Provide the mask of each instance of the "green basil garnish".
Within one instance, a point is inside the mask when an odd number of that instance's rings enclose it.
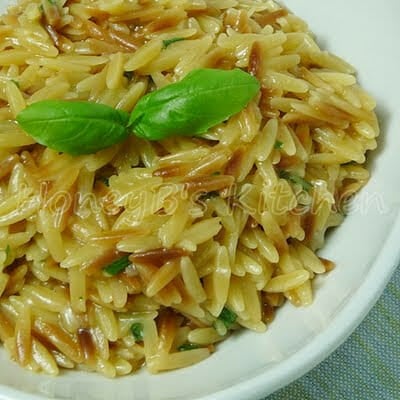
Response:
[[[178,351],[186,351],[200,348],[200,346],[196,344],[192,343],[184,343],[178,347]]]
[[[104,266],[103,271],[112,276],[116,275],[121,272],[125,270],[131,263],[128,255],[126,255],[116,260],[105,267]]]
[[[237,314],[225,307],[224,307],[219,316],[218,317],[219,320],[223,322],[226,328],[229,329],[233,326],[236,321],[237,318]]]
[[[238,69],[228,71],[212,69],[198,69],[189,73],[185,78],[178,82],[164,87],[146,95],[139,100],[131,115],[129,125],[137,136],[150,140],[160,140],[174,135],[185,136],[192,136],[204,134],[210,128],[222,122],[242,110],[257,93],[260,87],[259,82],[252,76]]]
[[[179,37],[174,37],[176,38],[167,39],[163,40],[163,47],[164,49],[168,47],[170,45],[176,42],[182,41],[186,39],[185,38]]]
[[[257,93],[260,87],[256,78],[241,70],[197,69],[188,74],[184,79],[148,94],[140,99],[129,118],[129,114],[105,105],[81,101],[47,100],[34,103],[18,114],[17,119],[21,127],[39,143],[55,150],[75,155],[94,153],[125,140],[132,130],[135,135],[150,140],[159,140],[175,135],[185,135],[194,136],[203,134],[210,128],[220,123],[242,110]]]
[[[130,329],[135,341],[143,341],[144,337],[143,334],[143,324],[141,323],[133,323]]]
[[[58,151],[76,155],[94,153],[125,140],[129,135],[126,128],[129,118],[129,114],[102,104],[78,101],[52,100],[46,100],[31,104],[17,115],[17,120],[21,127],[39,143]]]
[[[4,251],[5,251],[6,257],[7,260],[9,258],[11,253],[11,249],[10,245],[7,245]]]
[[[281,170],[279,173],[279,177],[285,179],[294,184],[300,185],[305,191],[309,192],[313,187],[313,185],[309,182],[303,178],[293,173],[287,171]]]

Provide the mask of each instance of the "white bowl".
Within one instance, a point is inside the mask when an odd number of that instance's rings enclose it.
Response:
[[[350,335],[379,297],[399,261],[400,209],[400,120],[400,54],[397,40],[400,36],[400,27],[396,18],[400,13],[400,1],[386,0],[384,5],[376,0],[337,0],[333,2],[317,0],[286,0],[286,5],[306,20],[317,35],[322,46],[345,58],[358,68],[361,82],[378,100],[378,109],[383,133],[380,139],[380,148],[370,156],[372,179],[357,198],[353,210],[342,226],[331,233],[322,254],[338,263],[336,270],[315,282],[316,294],[314,303],[309,308],[297,309],[287,304],[280,312],[266,334],[244,332],[223,343],[211,358],[191,368],[152,376],[144,372],[137,375],[112,381],[96,375],[76,372],[66,373],[56,378],[30,374],[9,361],[4,351],[0,350],[0,400],[8,399],[31,400],[48,398],[98,400],[144,400],[167,399],[182,400],[257,399],[270,393],[299,377],[325,358]],[[9,1],[1,0],[0,9]]]

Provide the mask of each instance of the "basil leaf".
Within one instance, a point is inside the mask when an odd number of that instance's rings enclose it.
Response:
[[[309,192],[313,187],[313,185],[309,182],[303,178],[293,173],[287,171],[281,170],[279,173],[279,177],[285,179],[294,184],[300,185],[305,191]]]
[[[131,263],[128,255],[126,255],[116,260],[105,267],[103,269],[106,273],[112,276],[116,275],[126,269]]]
[[[213,69],[198,69],[189,73],[185,78],[178,82],[167,86],[146,95],[139,100],[131,115],[129,125],[137,136],[150,140],[159,140],[175,135],[188,135],[192,136],[205,133],[210,128],[220,123],[242,110],[257,93],[260,88],[259,82],[254,77],[239,69],[229,71]]]
[[[65,152],[73,155],[90,154],[109,147],[126,139],[130,135],[126,129],[129,118],[129,114],[102,104],[78,101],[52,100],[46,100],[32,104],[18,114],[17,121],[23,129],[39,143],[60,152]]]
[[[163,46],[164,50],[166,48],[170,45],[176,42],[185,40],[185,38],[179,37],[174,37],[176,38],[167,39],[163,40]]]

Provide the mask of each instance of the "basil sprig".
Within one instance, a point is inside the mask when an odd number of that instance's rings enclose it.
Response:
[[[18,114],[17,120],[21,127],[39,143],[55,150],[75,155],[94,153],[123,141],[132,133],[148,140],[158,140],[177,135],[194,136],[204,134],[212,127],[222,122],[242,110],[257,93],[260,87],[259,83],[254,77],[239,69],[229,71],[213,69],[198,69],[191,72],[182,80],[150,93],[141,98],[131,114],[100,104],[80,101],[50,100],[40,101],[29,106]]]

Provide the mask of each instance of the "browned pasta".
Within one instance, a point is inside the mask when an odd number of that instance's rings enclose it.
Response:
[[[343,203],[368,182],[369,174],[364,165],[367,151],[375,149],[379,133],[374,100],[358,85],[352,65],[319,48],[305,23],[272,0],[127,1],[87,0],[64,1],[21,0],[0,19],[0,253],[0,339],[12,359],[30,370],[55,375],[64,368],[96,371],[110,378],[134,373],[144,364],[151,373],[186,367],[211,356],[215,345],[241,327],[263,332],[285,300],[302,307],[313,302],[313,278],[334,268],[334,262],[317,257],[327,228],[341,224]],[[73,157],[36,144],[15,122],[15,116],[29,104],[46,99],[84,100],[102,103],[130,112],[144,94],[178,81],[195,68],[241,69],[255,76],[261,84],[260,93],[241,112],[209,130],[202,138],[176,137],[152,143],[132,136],[126,142],[91,155]]]

